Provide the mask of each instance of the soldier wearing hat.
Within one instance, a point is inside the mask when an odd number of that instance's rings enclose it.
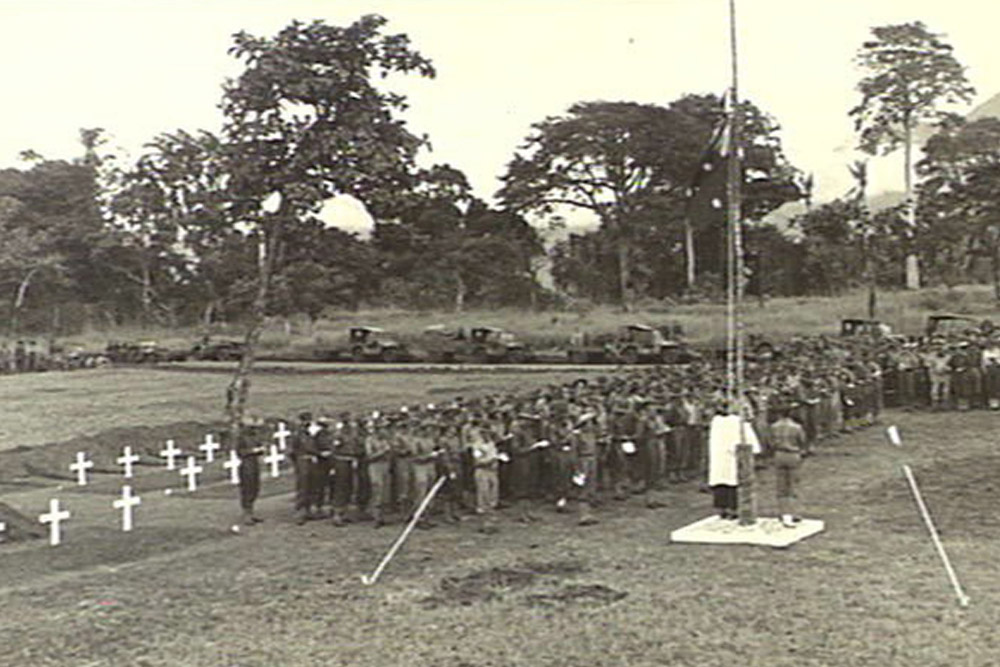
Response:
[[[803,427],[791,417],[790,406],[785,405],[776,411],[779,418],[771,427],[772,440],[774,451],[774,461],[776,476],[776,491],[782,523],[790,528],[800,520],[795,514],[794,502],[797,497],[797,491],[802,454],[806,445],[806,435]]]
[[[362,450],[358,429],[349,412],[343,412],[330,427],[330,434],[332,441],[332,472],[333,482],[332,505],[332,523],[338,527],[347,524],[347,514],[351,501],[360,485],[358,481]],[[359,507],[364,505],[359,499]]]
[[[264,452],[264,421],[257,416],[247,416],[240,425],[235,445],[235,450],[239,458],[238,476],[241,507],[244,525],[252,525],[262,520],[254,514],[254,504],[259,496],[260,486],[260,457]]]
[[[312,456],[310,452],[312,448],[310,429],[310,425],[313,421],[313,414],[308,411],[302,411],[298,417],[298,422],[294,427],[291,439],[291,459],[294,465],[295,477],[295,503],[294,507],[297,523],[301,525],[310,517],[310,508],[312,497],[311,485],[313,464]]]
[[[496,444],[486,422],[485,415],[477,412],[473,414],[465,434],[465,444],[469,447],[474,464],[474,475],[476,495],[475,510],[481,521],[480,532],[496,532],[494,514],[499,500],[498,495],[499,486],[498,473],[499,458]]]
[[[367,471],[370,484],[369,510],[374,520],[374,527],[378,528],[385,525],[385,514],[391,505],[392,477],[392,444],[389,423],[376,411],[364,422],[362,434]]]

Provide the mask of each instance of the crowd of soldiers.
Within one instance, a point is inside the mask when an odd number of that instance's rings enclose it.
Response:
[[[650,508],[663,505],[658,492],[671,484],[704,480],[708,463],[708,434],[711,417],[740,409],[763,443],[757,464],[766,466],[771,458],[769,433],[778,414],[788,414],[805,429],[807,457],[822,442],[877,422],[885,404],[911,409],[1000,409],[1000,336],[981,337],[971,333],[961,338],[916,340],[889,338],[801,338],[788,343],[777,358],[746,363],[744,397],[737,406],[727,402],[726,369],[706,363],[636,368],[519,394],[500,394],[353,414],[300,414],[291,439],[291,455],[296,476],[295,510],[298,522],[327,517],[337,526],[360,519],[384,526],[389,516],[410,516],[438,479],[445,478],[429,514],[453,523],[472,513],[483,531],[495,531],[497,508],[508,508],[518,522],[538,520],[534,511],[548,502],[559,512],[576,512],[581,525],[596,523],[600,503],[637,496]],[[249,429],[243,453],[251,457],[262,451],[271,431]],[[253,523],[252,500],[244,505],[246,522]],[[417,525],[432,526],[433,517]]]

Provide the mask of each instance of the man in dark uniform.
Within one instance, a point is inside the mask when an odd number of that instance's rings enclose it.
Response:
[[[264,453],[263,440],[265,436],[263,420],[257,417],[250,416],[245,418],[240,427],[235,445],[235,449],[240,461],[238,472],[240,503],[243,514],[243,524],[252,525],[262,520],[254,514],[254,505],[259,495],[260,487],[260,456]]]
[[[304,524],[309,517],[311,497],[310,486],[310,479],[313,465],[311,453],[312,447],[311,441],[312,437],[309,432],[309,426],[313,420],[313,416],[311,412],[306,411],[299,414],[299,421],[294,428],[291,440],[291,456],[295,473],[295,507],[296,521],[299,525]]]

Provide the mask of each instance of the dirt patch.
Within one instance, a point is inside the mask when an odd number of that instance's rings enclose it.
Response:
[[[499,599],[511,593],[526,589],[545,579],[551,580],[574,575],[585,571],[584,565],[575,561],[553,561],[551,562],[528,562],[511,567],[496,567],[475,571],[463,576],[443,578],[439,585],[440,592],[422,600],[423,605],[431,607],[454,605],[465,606]]]
[[[571,584],[553,592],[527,595],[526,601],[533,606],[541,606],[576,603],[609,604],[627,597],[628,593],[620,591],[598,584]]]

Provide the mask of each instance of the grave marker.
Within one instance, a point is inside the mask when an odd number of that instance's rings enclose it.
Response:
[[[122,497],[113,501],[113,508],[122,510],[122,529],[125,533],[131,531],[133,526],[133,508],[141,504],[141,498],[137,496],[132,496],[132,487],[125,484],[122,488]]]
[[[78,486],[85,486],[87,483],[87,470],[94,467],[94,462],[86,459],[86,454],[83,452],[77,452],[75,463],[69,465],[70,470],[77,473],[77,482]]]
[[[122,455],[116,459],[116,462],[124,466],[124,478],[133,478],[133,464],[139,461],[140,457],[132,452],[131,446],[125,446]]]
[[[238,472],[241,462],[235,450],[229,450],[229,456],[227,461],[223,465],[224,468],[230,471],[230,482],[235,485],[239,483],[239,474]]]
[[[274,433],[273,437],[278,440],[278,446],[283,453],[287,448],[287,438],[293,433],[287,429],[286,422],[280,421],[278,430]]]
[[[182,449],[176,448],[174,439],[168,439],[166,442],[167,447],[159,452],[160,456],[166,458],[166,470],[176,470],[176,458],[182,453]]]
[[[195,456],[188,456],[186,466],[180,470],[180,474],[188,478],[188,491],[193,492],[197,490],[197,475],[203,472],[203,467],[199,465],[196,465]]]
[[[49,513],[40,515],[38,520],[44,524],[50,524],[50,546],[58,546],[61,541],[61,522],[69,519],[71,515],[68,510],[59,510],[59,499],[51,499]]]
[[[270,447],[270,454],[264,457],[263,461],[271,466],[270,476],[276,479],[279,475],[279,464],[285,459],[285,455],[280,453],[277,445],[273,444]]]
[[[214,460],[214,452],[222,447],[220,444],[214,441],[214,436],[210,433],[205,435],[205,441],[198,448],[205,452],[205,459],[207,463],[212,463]]]

